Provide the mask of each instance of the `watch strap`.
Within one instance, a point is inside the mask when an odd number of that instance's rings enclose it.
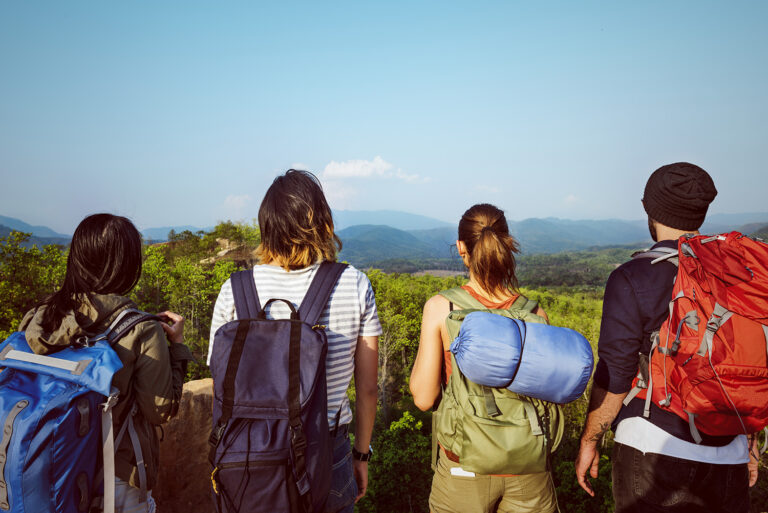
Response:
[[[359,451],[353,446],[352,449],[352,454],[353,458],[359,461],[369,461],[372,457],[373,451],[370,445],[367,453],[363,453]]]

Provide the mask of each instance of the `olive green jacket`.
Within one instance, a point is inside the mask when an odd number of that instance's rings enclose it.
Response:
[[[159,453],[159,441],[155,427],[167,421],[177,413],[181,397],[187,362],[193,358],[185,344],[169,344],[161,325],[153,320],[138,324],[113,347],[124,366],[114,375],[112,385],[119,390],[119,400],[113,411],[114,427],[116,433],[129,413],[133,402],[139,407],[134,422],[139,437],[147,473],[148,487],[152,488],[157,481]],[[94,294],[89,298],[83,297],[77,310],[66,315],[59,328],[50,334],[41,327],[43,307],[27,312],[19,328],[25,332],[26,340],[36,354],[50,354],[69,346],[76,337],[96,335],[104,331],[121,311],[127,308],[137,308],[133,302],[123,296]],[[125,436],[117,449],[116,460],[116,476],[138,488],[138,475],[134,453],[129,437]]]

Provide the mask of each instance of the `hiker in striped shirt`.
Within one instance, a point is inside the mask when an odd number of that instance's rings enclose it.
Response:
[[[371,437],[376,414],[377,392],[378,339],[381,332],[372,288],[367,276],[349,265],[341,275],[319,320],[319,324],[326,326],[328,349],[326,360],[328,421],[331,431],[335,433],[331,490],[325,512],[352,512],[355,503],[366,494]],[[313,174],[305,171],[290,170],[276,178],[266,194],[259,211],[258,219],[262,240],[257,252],[260,263],[253,268],[253,278],[263,305],[273,298],[286,299],[298,308],[322,261],[335,261],[342,244],[334,232],[332,215],[319,182]],[[230,280],[223,285],[215,304],[211,326],[208,364],[211,357],[215,333],[221,326],[237,318]],[[353,375],[355,380],[355,447],[351,447],[348,430],[353,414],[346,393]],[[267,310],[267,318],[289,318],[289,306],[282,302],[273,302]]]

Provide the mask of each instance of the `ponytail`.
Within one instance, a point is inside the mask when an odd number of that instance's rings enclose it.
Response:
[[[469,268],[470,272],[477,282],[487,291],[495,295],[502,295],[509,290],[518,291],[518,282],[515,272],[516,262],[513,254],[520,252],[517,241],[510,235],[507,223],[503,211],[490,204],[479,204],[472,207],[464,213],[459,224],[459,238],[466,246],[469,257]]]

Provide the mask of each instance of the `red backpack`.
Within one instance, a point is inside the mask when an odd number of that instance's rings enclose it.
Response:
[[[702,440],[699,432],[718,436],[756,433],[768,426],[768,245],[734,232],[713,236],[689,235],[679,238],[677,250],[640,252],[633,257],[654,258],[653,263],[669,260],[679,266],[669,307],[670,315],[653,335],[647,384],[641,371],[635,381],[635,387],[624,403],[637,396],[646,399],[644,416],[648,418],[651,399],[662,408],[673,412],[689,422],[692,436],[697,443]]]

